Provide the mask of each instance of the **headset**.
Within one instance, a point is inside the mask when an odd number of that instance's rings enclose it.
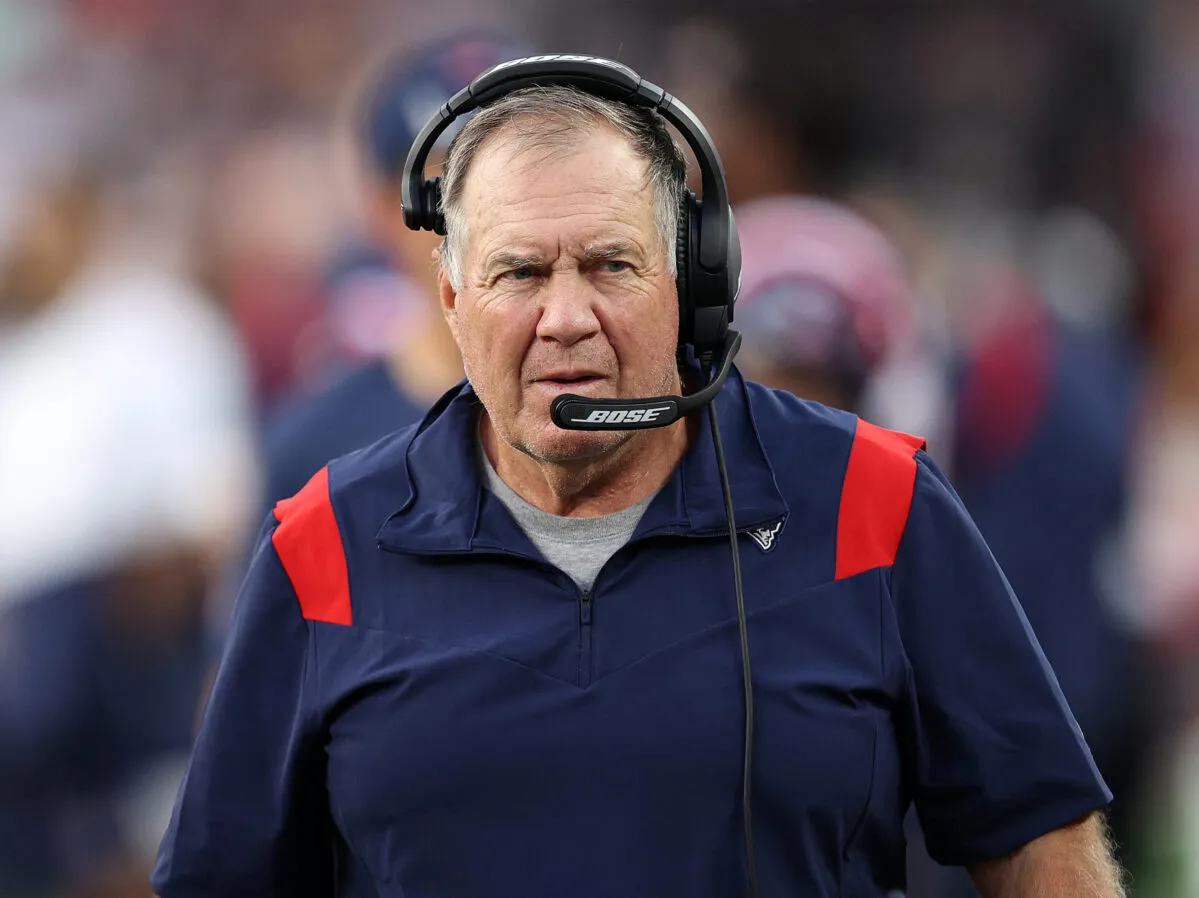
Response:
[[[702,199],[685,189],[676,238],[677,288],[679,307],[679,359],[693,351],[707,384],[687,397],[671,395],[638,399],[592,399],[572,394],[557,396],[551,404],[551,418],[559,428],[582,430],[632,430],[666,426],[707,404],[715,454],[722,487],[732,555],[742,666],[745,732],[742,789],[742,806],[749,895],[759,898],[751,814],[754,719],[752,681],[737,532],[715,405],[709,405],[724,385],[741,344],[741,335],[730,327],[741,274],[741,249],[720,157],[705,127],[683,103],[621,63],[597,57],[563,54],[534,56],[500,63],[488,69],[436,111],[418,135],[406,159],[401,182],[401,201],[405,223],[410,229],[446,234],[439,177],[428,179],[424,170],[428,155],[445,129],[455,120],[502,97],[528,87],[569,86],[604,99],[654,111],[678,130],[696,156],[701,176]]]

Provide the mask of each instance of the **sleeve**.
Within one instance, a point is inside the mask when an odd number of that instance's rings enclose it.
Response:
[[[267,523],[234,608],[228,638],[188,766],[151,879],[156,894],[164,898],[256,898],[333,895],[333,835],[330,827],[320,730],[311,699],[316,677],[313,636],[272,542],[273,520]]]
[[[910,513],[893,569],[891,586],[900,633],[909,666],[910,703],[903,731],[915,805],[932,858],[945,865],[965,865],[1000,856],[1111,801],[1111,797],[1046,659],[1009,584],[955,491],[925,453],[920,451]]]

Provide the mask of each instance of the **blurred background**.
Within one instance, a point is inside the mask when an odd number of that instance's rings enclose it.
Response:
[[[735,321],[747,334],[740,365],[750,376],[928,437],[1015,587],[1114,792],[1111,824],[1138,896],[1199,896],[1199,4],[1188,0],[1022,0],[895,3],[833,0],[438,0],[0,0],[0,895],[10,898],[140,897],[173,799],[248,546],[273,502],[297,490],[323,462],[410,422],[462,373],[432,301],[429,237],[402,229],[395,178],[414,134],[430,111],[487,65],[532,51],[595,53],[624,61],[680,97],[705,121],[723,155],[745,247],[745,279]],[[971,896],[965,878],[927,862],[913,821],[911,896]]]

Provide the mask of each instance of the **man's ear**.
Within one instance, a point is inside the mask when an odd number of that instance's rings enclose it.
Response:
[[[432,252],[432,260],[438,271],[438,284],[439,304],[444,317],[456,342],[458,342],[459,336],[457,314],[457,294],[453,287],[447,272],[441,264],[441,248],[435,248]]]

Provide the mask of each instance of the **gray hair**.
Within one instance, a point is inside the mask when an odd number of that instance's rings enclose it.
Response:
[[[522,146],[554,153],[576,147],[580,136],[606,123],[627,139],[638,156],[647,162],[648,183],[652,193],[655,222],[672,277],[677,276],[675,251],[680,211],[686,188],[686,159],[662,118],[654,111],[604,99],[568,86],[527,87],[508,95],[479,111],[457,134],[448,149],[441,184],[441,207],[446,223],[446,237],[441,247],[440,264],[456,291],[462,289],[467,226],[463,200],[465,181],[471,164],[481,147],[492,137],[509,126]]]

